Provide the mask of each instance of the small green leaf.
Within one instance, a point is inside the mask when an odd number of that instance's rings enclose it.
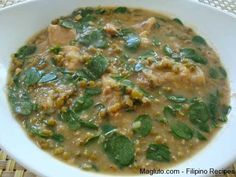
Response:
[[[206,123],[209,119],[209,116],[208,109],[205,103],[203,102],[195,101],[189,108],[189,118],[192,123],[197,124],[202,124]]]
[[[164,106],[163,112],[165,117],[168,119],[176,117],[176,113],[174,109],[170,106],[166,106],[165,108]]]
[[[128,13],[129,12],[127,7],[116,7],[118,8],[114,9],[114,13]]]
[[[151,50],[149,50],[141,54],[138,58],[138,60],[144,60],[148,58],[152,58],[156,59],[158,56],[158,55],[155,51]]]
[[[59,25],[65,28],[72,29],[75,27],[75,21],[74,21],[70,19],[60,19],[59,21]]]
[[[62,47],[60,46],[56,46],[52,47],[48,50],[51,52],[55,54],[59,54],[60,51],[62,51]]]
[[[146,157],[147,159],[161,162],[170,162],[171,158],[171,154],[169,150],[169,147],[163,144],[150,144],[146,152]]]
[[[89,96],[82,96],[78,98],[77,98],[73,104],[73,107],[72,107],[75,112],[78,113],[85,110],[89,109],[94,103],[93,99]]]
[[[190,128],[185,124],[181,122],[178,121],[172,124],[171,125],[171,130],[173,134],[177,137],[182,139],[189,140],[193,137],[193,130]]]
[[[136,51],[139,47],[141,43],[141,39],[140,39],[139,35],[133,32],[129,32],[127,33],[122,36],[125,41],[125,47],[131,51]]]
[[[95,76],[96,79],[99,79],[103,74],[106,70],[109,64],[106,58],[100,55],[94,57],[88,62],[87,67],[91,73]]]
[[[35,53],[35,52],[37,48],[35,45],[26,45],[22,47],[17,51],[17,53],[15,55],[16,58],[22,59],[26,59],[26,58],[34,53]]]
[[[103,134],[108,134],[115,131],[113,130],[116,130],[116,127],[112,125],[108,124],[105,124],[101,126],[101,127]]]
[[[59,143],[65,142],[64,141],[65,139],[63,135],[59,134],[53,134],[51,137],[51,139]]]
[[[181,96],[169,95],[171,96],[167,96],[167,99],[176,103],[183,103],[187,101],[187,99],[185,97]]]
[[[208,62],[206,58],[199,55],[194,49],[190,48],[184,48],[180,50],[180,53],[182,57],[190,59],[197,63],[204,64],[205,66]]]
[[[220,76],[219,75],[217,68],[210,68],[209,70],[209,74],[212,79],[216,79]]]
[[[132,126],[134,133],[141,137],[145,137],[146,136],[151,132],[152,126],[152,121],[150,117],[151,116],[144,114],[146,115],[141,115],[136,118],[132,125]]]
[[[207,139],[203,134],[198,131],[197,132],[196,130],[195,135],[199,140],[206,141]]]
[[[102,93],[102,89],[100,88],[94,87],[96,88],[86,88],[85,91],[85,95],[94,96],[98,95]]]
[[[183,22],[179,19],[178,18],[174,18],[173,21],[182,26],[183,26]]]
[[[155,46],[160,46],[161,45],[161,41],[157,38],[155,38],[152,40],[152,44]]]
[[[223,79],[227,78],[227,73],[223,67],[219,67],[218,69],[220,73],[221,74]]]
[[[92,46],[97,48],[101,48],[103,49],[107,47],[108,47],[108,42],[104,32],[102,29],[94,30],[89,29],[87,30],[83,33],[80,36],[78,40],[79,42],[80,43],[86,46]]]
[[[118,166],[121,168],[127,166],[128,166],[134,162],[134,156],[135,150],[133,142],[132,142],[125,136],[116,132],[115,132],[107,135],[104,142],[103,147],[106,154],[112,162],[113,162]]]
[[[57,75],[53,72],[49,72],[51,73],[48,73],[42,76],[41,79],[37,82],[42,83],[46,83],[51,82],[57,79]]]
[[[40,72],[34,67],[30,67],[32,68],[28,68],[22,75],[23,82],[28,86],[34,85],[35,84],[40,80],[41,76]]]
[[[207,45],[206,41],[205,40],[205,39],[198,35],[197,35],[192,38],[192,42],[198,45]]]
[[[163,47],[163,51],[166,56],[168,56],[176,61],[180,61],[181,57],[181,56],[177,53],[168,45],[164,45]]]
[[[138,63],[134,65],[134,70],[135,72],[139,72],[143,70],[144,69],[144,65],[142,63],[138,62]]]
[[[24,90],[15,87],[10,89],[8,95],[10,103],[11,106],[14,112],[18,114],[26,116],[31,114],[34,108],[33,102],[32,104],[29,94]]]

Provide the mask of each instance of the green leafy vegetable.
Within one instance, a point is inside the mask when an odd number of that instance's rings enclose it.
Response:
[[[158,58],[158,54],[154,51],[153,50],[149,50],[141,54],[138,58],[138,60],[144,60],[148,58],[152,58],[157,59]]]
[[[184,48],[180,50],[180,53],[182,57],[190,59],[197,63],[204,64],[204,65],[208,63],[207,59],[206,58],[199,55],[194,49],[190,48]]]
[[[17,88],[18,87],[14,87],[10,89],[8,95],[10,103],[11,106],[14,112],[21,115],[25,115],[26,116],[31,114],[34,109],[34,104],[33,104],[29,95],[25,90]]]
[[[42,76],[40,80],[37,82],[42,83],[47,83],[53,81],[57,79],[57,75],[53,72],[49,72],[51,73],[48,73]]]
[[[157,38],[155,38],[152,40],[152,44],[155,46],[160,46],[161,45],[161,41]]]
[[[183,22],[179,19],[177,18],[175,18],[172,20],[178,24],[183,26]]]
[[[199,140],[206,141],[207,139],[203,134],[198,131],[197,132],[196,130],[195,135]]]
[[[218,90],[215,92],[210,94],[208,100],[208,105],[210,116],[213,121],[216,121],[217,119],[217,118],[219,111],[218,112],[219,108],[219,94]]]
[[[102,89],[100,88],[94,87],[96,88],[86,88],[85,91],[85,95],[94,96],[98,95],[102,93]]]
[[[91,59],[87,65],[87,67],[92,74],[93,74],[96,79],[99,79],[103,74],[106,70],[109,64],[108,63],[107,59],[104,57],[100,55],[98,55]]]
[[[125,13],[129,12],[127,7],[116,7],[118,8],[114,9],[114,12],[117,13]]]
[[[165,45],[164,44],[163,49],[164,54],[170,57],[176,61],[180,61],[181,57],[178,53],[176,53],[169,45]]]
[[[89,96],[82,96],[78,98],[77,98],[74,103],[73,105],[73,109],[75,112],[79,112],[89,109],[94,103],[93,99]]]
[[[209,70],[209,74],[212,79],[216,79],[220,76],[219,75],[217,68],[210,68]]]
[[[95,30],[91,29],[89,29],[84,32],[85,33],[80,34],[80,36],[78,40],[79,42],[80,43],[86,46],[92,46],[97,48],[101,48],[103,49],[107,47],[108,47],[108,42],[104,32],[102,29]]]
[[[48,50],[51,52],[55,54],[59,54],[60,51],[62,51],[62,47],[60,46],[56,46],[52,47]]]
[[[135,151],[133,142],[132,142],[125,136],[116,132],[110,134],[108,134],[105,139],[103,146],[105,152],[111,161],[112,161],[118,166],[121,168],[129,165],[133,163],[134,161],[134,155]]]
[[[221,109],[223,109],[220,111],[222,111],[221,115],[219,119],[219,120],[223,122],[227,122],[228,118],[227,117],[231,110],[232,109],[231,106],[223,105]]]
[[[227,77],[227,73],[223,67],[220,67],[218,68],[220,73],[221,73],[223,79],[225,79]]]
[[[24,71],[21,78],[26,85],[29,86],[36,84],[39,80],[40,80],[41,76],[40,72],[34,67],[30,67],[32,68],[28,68],[25,72]]]
[[[185,124],[181,122],[177,121],[177,122],[171,124],[171,130],[173,134],[177,137],[182,139],[189,140],[193,137],[193,130],[190,128]]]
[[[136,118],[132,125],[133,130],[135,134],[137,134],[139,136],[144,137],[148,135],[151,131],[152,127],[152,121],[150,117],[151,116],[144,114],[146,115],[141,115]]]
[[[183,103],[187,101],[188,100],[184,97],[183,96],[179,96],[171,95],[172,96],[167,96],[167,99],[174,102],[179,103]]]
[[[192,42],[198,45],[207,45],[206,41],[205,40],[205,39],[198,35],[197,35],[192,38]]]
[[[113,130],[116,130],[116,127],[112,125],[108,124],[105,124],[101,126],[101,127],[103,134],[108,134],[115,131]]]
[[[163,112],[165,117],[168,119],[176,117],[176,113],[174,109],[170,106],[166,106],[165,108],[164,106]]]
[[[203,124],[207,122],[209,120],[209,116],[208,109],[205,103],[204,102],[196,101],[189,107],[189,118],[192,123],[197,124]]]
[[[136,51],[139,47],[141,43],[141,39],[140,39],[139,35],[132,31],[132,29],[122,29],[119,33],[120,36],[124,39],[125,43],[125,47],[131,51]]]
[[[150,160],[158,161],[163,162],[169,162],[171,159],[171,154],[169,150],[169,147],[163,144],[150,144],[146,152],[146,158]]]
[[[22,47],[17,51],[16,55],[15,53],[15,57],[16,57],[20,59],[26,59],[26,58],[34,53],[35,53],[35,52],[37,48],[35,45],[26,45]]]

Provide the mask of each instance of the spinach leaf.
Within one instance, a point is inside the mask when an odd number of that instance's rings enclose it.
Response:
[[[170,162],[171,158],[171,154],[169,150],[169,147],[163,144],[150,144],[146,152],[146,158],[150,160],[158,161],[163,162]]]
[[[204,45],[204,46],[208,44],[206,43],[205,39],[198,35],[197,35],[192,38],[192,42],[198,45]]]
[[[88,80],[94,80],[98,79],[94,76],[92,72],[86,68],[83,68],[77,71],[77,72],[72,75],[74,76],[72,76],[75,81]]]
[[[152,126],[152,121],[149,115],[143,114],[145,115],[141,115],[136,118],[132,125],[132,126],[134,133],[141,137],[145,137],[146,136],[151,132]]]
[[[103,124],[101,127],[103,134],[108,134],[115,131],[116,129],[116,127],[112,125],[108,124]]]
[[[135,72],[139,72],[143,70],[145,66],[140,62],[138,62],[138,63],[134,65],[134,70]]]
[[[93,74],[96,79],[99,79],[103,74],[106,70],[109,64],[106,58],[100,55],[99,55],[97,56],[96,56],[89,61],[87,65],[88,70]]]
[[[59,21],[59,25],[65,28],[72,29],[76,28],[75,27],[75,24],[76,22],[70,19],[60,19]]]
[[[22,73],[21,78],[26,85],[29,86],[36,84],[40,79],[41,77],[41,73],[34,67],[30,67],[32,68],[28,68],[27,70]]]
[[[105,139],[103,146],[104,150],[106,154],[112,162],[116,163],[115,164],[121,168],[129,165],[133,163],[134,161],[134,156],[135,150],[133,142],[132,142],[125,136],[116,132],[113,132],[115,133],[108,134]]]
[[[176,113],[174,109],[170,106],[166,106],[165,108],[164,106],[163,112],[165,117],[168,119],[176,117]]]
[[[176,53],[170,46],[166,44],[166,45],[163,46],[163,51],[165,55],[175,60],[176,61],[180,61],[181,59],[181,58],[180,54]]]
[[[155,38],[152,40],[152,44],[155,46],[160,46],[161,45],[161,41],[157,38]]]
[[[208,101],[208,105],[210,116],[213,121],[216,121],[217,119],[218,114],[219,112],[218,113],[219,107],[219,94],[218,89],[215,93],[211,93],[209,96]]]
[[[34,104],[33,104],[29,95],[25,90],[17,88],[18,87],[14,87],[10,89],[8,95],[11,107],[15,113],[26,116],[31,114],[34,109]]]
[[[86,146],[88,146],[98,141],[98,140],[100,136],[101,135],[98,135],[94,136],[87,140],[84,144]]]
[[[188,114],[190,115],[188,115],[191,122],[195,124],[202,124],[206,123],[209,119],[209,114],[208,109],[205,103],[204,102],[196,101],[189,107],[189,112]]]
[[[129,12],[127,7],[116,7],[118,8],[114,9],[114,13],[128,13]]]
[[[141,43],[141,39],[140,39],[139,35],[134,32],[131,31],[127,29],[123,29],[120,33],[121,37],[124,39],[125,43],[125,47],[131,51],[135,52],[139,47]]]
[[[152,58],[157,59],[158,58],[158,54],[154,51],[153,50],[149,50],[141,54],[138,58],[138,60],[144,60],[148,58]]]
[[[189,140],[193,137],[193,130],[190,128],[185,124],[179,121],[176,122],[171,124],[171,130],[173,134],[177,137],[182,139]]]
[[[22,47],[16,52],[18,53],[15,53],[15,57],[21,59],[26,59],[26,58],[34,53],[35,53],[35,52],[37,48],[35,45],[26,45]]]
[[[102,89],[97,87],[93,88],[86,88],[85,91],[85,95],[94,96],[98,95],[102,93]]]
[[[82,96],[78,98],[77,98],[73,104],[72,108],[74,112],[75,111],[77,113],[78,113],[85,110],[89,109],[94,103],[93,99],[89,96]]]
[[[169,95],[171,96],[167,96],[167,99],[176,103],[183,103],[187,101],[187,99],[185,97],[181,96]]]
[[[80,35],[79,40],[78,38],[78,42],[86,46],[92,46],[97,48],[101,48],[103,49],[107,47],[108,47],[108,42],[104,32],[102,29],[95,30],[91,29],[87,29],[86,31],[81,34]]]
[[[62,51],[62,47],[60,46],[56,46],[52,47],[48,50],[51,52],[55,54],[59,54],[60,51]]]
[[[217,79],[219,76],[218,70],[215,68],[210,68],[209,70],[209,74],[212,79]]]
[[[227,73],[223,67],[219,67],[218,69],[223,79],[227,78]]]
[[[207,139],[203,134],[198,131],[195,131],[195,135],[199,140],[206,141]]]
[[[36,136],[40,137],[41,138],[47,139],[51,139],[58,143],[60,143],[64,142],[64,138],[65,139],[63,135],[59,134],[58,134],[54,132],[53,133],[52,135],[46,134],[43,133],[40,127],[36,126],[37,125],[32,125],[29,121],[28,119],[25,123],[26,127],[26,128],[28,131],[29,132]]]
[[[230,112],[232,108],[230,107],[232,106],[223,105],[221,109],[221,117],[220,115],[219,120],[223,122],[227,122],[228,119],[227,116]]]
[[[205,66],[208,62],[206,58],[202,56],[199,55],[194,49],[190,48],[184,48],[180,50],[180,53],[182,57],[190,59],[197,63],[204,64]]]
[[[179,19],[178,18],[174,18],[173,21],[182,26],[183,26],[183,22]]]
[[[97,125],[96,125],[93,123],[89,121],[81,120],[83,119],[78,119],[79,124],[80,122],[81,127],[87,128],[90,129],[97,130],[98,129]]]
[[[47,83],[53,81],[57,79],[57,75],[53,72],[49,72],[51,73],[48,73],[42,76],[40,80],[37,82],[42,83]]]

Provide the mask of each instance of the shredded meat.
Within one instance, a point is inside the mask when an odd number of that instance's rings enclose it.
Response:
[[[190,86],[204,86],[206,81],[205,82],[205,77],[204,73],[198,66],[190,67],[184,64],[176,62],[170,59],[164,58],[163,58],[161,62],[157,64],[152,64],[150,68],[144,70],[142,74],[146,77],[145,79],[137,81],[140,83],[145,82],[142,84],[146,84],[147,80],[149,80],[149,82],[155,86],[166,85],[171,85],[178,88],[184,88],[185,86],[189,87]]]
[[[71,29],[67,29],[62,27],[58,25],[49,25],[48,30],[48,40],[50,45],[65,45],[69,44],[69,42],[73,40],[74,38],[75,40],[76,34],[75,30]]]

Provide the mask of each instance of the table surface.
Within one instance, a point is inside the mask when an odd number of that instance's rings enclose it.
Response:
[[[36,177],[36,175],[35,175],[20,165],[15,161],[12,159],[4,152],[0,149],[0,177]],[[227,11],[228,12],[236,15],[236,0],[195,0],[205,4],[210,5],[223,11]],[[27,0],[0,0],[0,9],[11,5],[17,3],[19,3]],[[236,177],[236,173],[235,175],[231,175],[227,174],[228,175],[219,175],[216,177]],[[236,172],[236,161],[235,163],[231,165],[228,169],[234,169]]]

